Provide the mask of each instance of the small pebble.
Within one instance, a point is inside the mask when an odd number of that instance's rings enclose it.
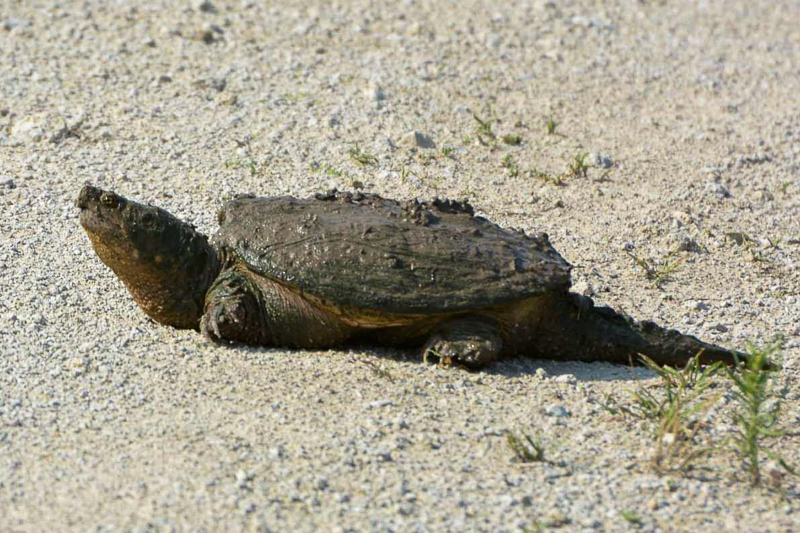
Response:
[[[592,286],[585,280],[580,280],[572,285],[571,290],[572,292],[586,296],[591,296],[594,294],[594,290]]]
[[[545,409],[545,413],[546,415],[558,418],[567,417],[571,415],[566,408],[562,405],[558,404],[555,404],[550,406]]]
[[[593,166],[601,168],[606,169],[610,168],[614,166],[614,161],[612,157],[607,154],[603,154],[596,152],[590,152],[586,158],[586,162],[589,166]]]
[[[721,198],[728,198],[732,196],[728,189],[721,184],[715,182],[707,183],[705,187],[708,192],[717,196]]]
[[[417,131],[413,131],[404,135],[400,140],[399,145],[412,148],[418,147],[419,148],[435,148],[436,144],[431,137],[423,133]]]
[[[704,302],[700,301],[693,301],[689,300],[684,305],[688,308],[698,311],[704,311],[709,309],[709,305]]]
[[[702,251],[702,247],[698,244],[696,240],[688,236],[683,235],[678,246],[679,251],[692,252],[697,253]]]
[[[10,31],[17,28],[21,28],[30,25],[30,21],[23,19],[5,19],[0,25],[4,31]]]
[[[381,87],[377,85],[372,85],[365,89],[365,94],[370,100],[376,108],[381,108],[386,97]]]
[[[199,0],[195,2],[195,7],[198,11],[206,13],[215,13],[216,9],[214,5],[208,0]]]

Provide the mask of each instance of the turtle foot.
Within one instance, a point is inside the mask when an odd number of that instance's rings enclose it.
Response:
[[[461,365],[476,369],[485,366],[498,358],[502,348],[502,341],[498,333],[496,324],[490,321],[477,319],[463,319],[445,323],[429,338],[422,351],[423,361],[438,360],[439,364],[444,366]]]

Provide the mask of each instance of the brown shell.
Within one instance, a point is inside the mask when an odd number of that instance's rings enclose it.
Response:
[[[400,202],[371,194],[334,192],[305,199],[286,197],[259,198],[243,196],[227,203],[219,213],[220,229],[211,243],[227,257],[238,257],[253,271],[277,280],[333,305],[401,314],[434,314],[455,312],[504,304],[554,290],[565,290],[570,284],[570,266],[551,245],[546,234],[528,236],[519,231],[504,229],[473,213],[469,203],[438,200],[428,203],[414,201]]]

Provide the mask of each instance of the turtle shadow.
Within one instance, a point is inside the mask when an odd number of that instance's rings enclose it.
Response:
[[[481,369],[469,369],[465,367],[452,367],[452,371],[515,378],[526,376],[546,377],[555,381],[569,383],[573,381],[596,382],[627,381],[631,382],[647,380],[657,377],[656,373],[643,366],[625,365],[603,361],[586,362],[577,360],[540,359],[523,356],[513,356],[496,361]],[[368,362],[390,361],[420,367],[435,367],[437,362],[424,362],[418,349],[378,346],[367,344],[349,344],[332,350]],[[283,354],[287,352],[299,354],[319,354],[320,350],[291,349],[231,343],[231,347],[246,353],[250,356],[269,354]]]
[[[453,368],[454,371],[507,377],[512,378],[527,376],[542,376],[561,381],[569,382],[573,379],[579,381],[597,381],[601,382],[620,381],[641,381],[657,377],[656,373],[643,366],[618,364],[604,361],[588,362],[573,360],[559,360],[539,359],[522,356],[514,356],[496,361],[481,369]],[[424,362],[418,350],[401,348],[376,347],[372,345],[353,345],[348,347],[351,354],[358,353],[376,360],[384,360],[416,365],[433,366],[437,363]]]
[[[554,380],[569,383],[573,378],[577,381],[597,381],[601,382],[618,381],[639,381],[651,379],[657,377],[656,373],[644,366],[626,365],[602,361],[588,362],[573,360],[557,360],[539,359],[520,356],[500,361],[482,370],[488,374],[509,377],[519,377],[527,375],[543,375]]]

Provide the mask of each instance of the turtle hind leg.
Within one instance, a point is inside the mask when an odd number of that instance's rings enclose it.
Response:
[[[497,324],[490,319],[469,317],[451,320],[443,323],[435,329],[423,348],[423,358],[426,362],[431,358],[437,358],[442,364],[460,364],[470,368],[480,368],[499,358],[503,345],[502,338]]]

